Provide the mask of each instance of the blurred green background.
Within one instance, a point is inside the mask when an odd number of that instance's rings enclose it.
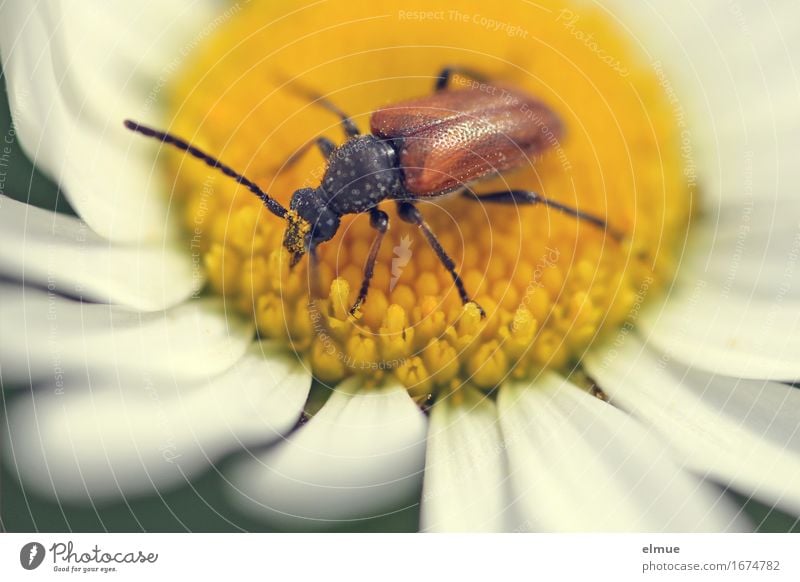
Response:
[[[124,500],[114,504],[94,507],[72,506],[40,497],[21,486],[6,464],[1,462],[0,483],[0,529],[11,532],[42,532],[153,531],[165,532],[176,531],[270,531],[264,524],[233,512],[224,498],[222,479],[211,469],[192,484],[158,497]],[[61,196],[57,185],[37,171],[15,142],[7,170],[5,194],[18,200],[63,213],[74,214],[66,200]],[[800,532],[800,519],[731,493],[761,532]],[[415,508],[385,519],[351,523],[346,531],[415,531],[419,514]],[[0,132],[6,136],[12,127],[5,87],[5,78],[0,83]],[[0,414],[4,417],[6,405],[25,387],[3,386]],[[217,467],[222,471],[237,458],[228,458]]]

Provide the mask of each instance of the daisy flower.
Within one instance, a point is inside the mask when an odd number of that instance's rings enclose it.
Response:
[[[167,493],[214,473],[235,513],[276,529],[339,529],[419,507],[419,529],[429,531],[734,531],[752,528],[729,491],[796,515],[800,512],[800,392],[790,384],[800,378],[798,143],[797,6],[791,2],[558,2],[454,3],[446,8],[419,2],[229,4],[146,1],[129,5],[6,1],[0,8],[0,49],[14,126],[7,134],[59,188],[77,217],[0,198],[1,367],[6,407],[2,461],[26,491],[70,506],[107,504]],[[121,121],[130,118],[171,131],[234,167],[285,206],[295,189],[317,186],[327,166],[318,152],[303,147],[321,135],[342,143],[340,122],[316,95],[349,113],[363,131],[378,107],[431,92],[439,69],[463,65],[538,97],[560,117],[566,132],[523,168],[474,185],[475,194],[522,187],[602,218],[624,235],[619,242],[591,225],[542,207],[494,206],[453,196],[418,203],[477,303],[465,303],[420,232],[386,208],[391,223],[365,304],[350,317],[373,235],[366,215],[345,216],[338,235],[320,248],[321,300],[309,301],[311,274],[305,260],[293,268],[282,245],[284,226],[248,190],[199,161],[126,131]],[[471,78],[456,75],[455,90],[470,90]]]

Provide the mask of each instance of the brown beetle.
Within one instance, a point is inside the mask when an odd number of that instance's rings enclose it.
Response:
[[[434,94],[381,108],[371,115],[371,135],[362,135],[349,116],[321,97],[310,95],[318,103],[340,117],[348,141],[338,147],[326,137],[317,137],[287,162],[292,163],[311,146],[316,145],[329,162],[319,188],[301,188],[292,195],[289,209],[285,208],[251,181],[221,162],[178,137],[126,120],[125,127],[185,151],[240,183],[260,198],[270,212],[288,222],[283,244],[292,255],[292,266],[307,252],[315,265],[317,246],[336,235],[342,215],[369,212],[371,225],[377,232],[365,266],[363,282],[350,313],[355,313],[366,298],[379,249],[389,226],[389,216],[377,207],[384,200],[395,200],[399,218],[418,227],[452,278],[464,303],[471,301],[453,261],[443,248],[414,203],[419,198],[440,196],[463,188],[472,181],[520,166],[532,156],[555,144],[563,132],[563,126],[555,113],[540,101],[516,89],[486,82],[482,75],[464,68],[446,67],[437,77]],[[606,230],[615,239],[622,237],[608,228],[605,220],[524,190],[510,190],[470,197],[481,202],[515,204],[540,204],[553,208]],[[478,81],[467,88],[456,90],[448,88],[454,73]]]

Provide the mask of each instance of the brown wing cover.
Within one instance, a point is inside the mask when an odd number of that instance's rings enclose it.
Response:
[[[562,125],[556,114],[540,101],[512,88],[482,85],[478,88],[442,91],[429,96],[398,103],[377,110],[371,117],[371,131],[380,138],[401,138],[400,161],[404,169],[406,186],[409,192],[419,195],[437,195],[456,189],[473,180],[522,165],[531,156],[555,144],[563,132]]]

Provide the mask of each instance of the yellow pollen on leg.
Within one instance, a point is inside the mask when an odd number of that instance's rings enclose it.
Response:
[[[271,215],[249,191],[199,162],[175,153],[168,160],[192,249],[207,274],[209,289],[255,320],[260,336],[282,340],[305,357],[317,380],[331,384],[356,374],[378,383],[395,377],[421,402],[430,395],[456,395],[465,384],[489,391],[509,379],[522,378],[544,368],[571,370],[584,352],[638,314],[641,302],[669,281],[690,219],[693,184],[684,169],[679,129],[657,72],[633,48],[633,42],[598,9],[564,2],[459,2],[437,19],[413,18],[430,10],[423,0],[398,4],[385,0],[365,4],[334,0],[305,7],[291,3],[253,3],[237,11],[202,42],[171,91],[172,130],[248,176],[286,208],[295,189],[318,186],[326,168],[322,155],[313,149],[284,167],[298,150],[322,134],[340,144],[345,138],[337,117],[284,84],[290,78],[333,101],[367,133],[370,113],[382,105],[432,92],[434,78],[444,65],[463,64],[540,98],[559,115],[566,129],[564,137],[525,167],[474,185],[476,193],[523,188],[600,217],[625,236],[618,242],[591,224],[544,207],[480,204],[457,195],[419,201],[418,207],[454,261],[470,295],[487,312],[484,319],[474,302],[463,306],[452,279],[416,227],[400,221],[390,200],[380,206],[391,218],[366,301],[354,317],[350,315],[375,233],[366,214],[344,216],[337,236],[318,247],[319,270],[310,273],[307,257],[291,269],[292,256],[301,253],[310,225],[291,211],[285,221]],[[482,22],[510,23],[515,33],[486,26]],[[456,76],[454,86],[462,89],[471,80]],[[453,11],[482,18],[449,18]],[[321,298],[309,294],[318,282]]]

